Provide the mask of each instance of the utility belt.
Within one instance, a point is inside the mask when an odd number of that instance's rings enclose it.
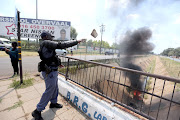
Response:
[[[56,56],[54,56],[54,57],[48,60],[42,60],[42,61],[38,63],[38,70],[39,72],[43,71],[47,72],[45,73],[48,74],[53,71],[57,71],[59,69],[53,69],[50,67],[56,67],[60,65],[61,65],[61,60]]]
[[[54,71],[58,71],[58,69],[51,69],[52,73]]]
[[[49,73],[54,71],[58,71],[58,69],[53,69],[45,63],[42,61],[38,63],[38,72],[45,71],[47,75],[48,73],[49,75]]]

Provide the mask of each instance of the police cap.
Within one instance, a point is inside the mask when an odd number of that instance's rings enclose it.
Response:
[[[44,30],[41,34],[41,38],[48,36],[55,37],[53,36],[49,33],[45,31]]]

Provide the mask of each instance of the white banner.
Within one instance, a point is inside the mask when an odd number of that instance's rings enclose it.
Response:
[[[68,21],[60,21],[50,20],[36,19],[22,18],[20,19],[21,25],[20,30],[22,39],[23,38],[30,38],[41,39],[41,37],[40,36],[43,31],[47,31],[47,32],[51,33],[51,35],[55,36],[54,40],[70,40],[70,31],[71,23]],[[14,23],[14,18],[12,17],[6,17],[0,16],[0,35],[11,37],[16,37],[17,35],[17,28]]]

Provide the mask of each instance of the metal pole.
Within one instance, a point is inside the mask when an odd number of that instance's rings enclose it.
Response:
[[[101,51],[102,39],[102,31],[101,33],[101,38],[100,49],[100,53],[101,55]]]
[[[38,4],[37,0],[36,1],[36,19],[38,19]]]
[[[87,53],[87,49],[88,45],[87,47],[87,42],[85,42],[86,46],[86,55]]]
[[[29,37],[28,39],[28,50],[29,48]]]
[[[38,19],[38,0],[36,0],[36,19]],[[36,44],[35,42],[36,46],[36,50],[38,47],[38,39],[36,39]]]
[[[103,35],[105,25],[102,24],[100,27],[102,28],[100,30],[101,34],[101,38],[100,51],[100,55],[101,53],[102,41],[102,33]]]
[[[66,81],[67,80],[69,76],[68,77],[69,67],[69,63],[70,59],[68,57],[67,67],[65,79],[66,77]]]
[[[18,27],[17,25],[18,29],[17,35],[18,37],[18,42],[19,54],[18,52],[19,56],[19,60],[20,70],[20,84],[24,83],[23,82],[23,77],[22,68],[22,64],[21,51],[21,45],[20,32],[20,13],[21,12],[17,11],[18,21]]]
[[[116,45],[117,36],[115,36],[115,46],[114,51],[115,49],[114,54],[116,54],[116,50],[117,44]]]

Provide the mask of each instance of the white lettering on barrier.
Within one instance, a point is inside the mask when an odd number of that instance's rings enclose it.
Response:
[[[88,104],[85,102],[84,102],[81,104],[77,103],[79,102],[79,100],[78,96],[74,96],[74,98],[71,97],[71,94],[68,90],[67,95],[68,96],[66,96],[68,100],[69,100],[80,109],[86,114],[90,117],[98,120],[107,120],[107,118],[96,111],[95,110],[92,116],[89,112],[88,114]]]

